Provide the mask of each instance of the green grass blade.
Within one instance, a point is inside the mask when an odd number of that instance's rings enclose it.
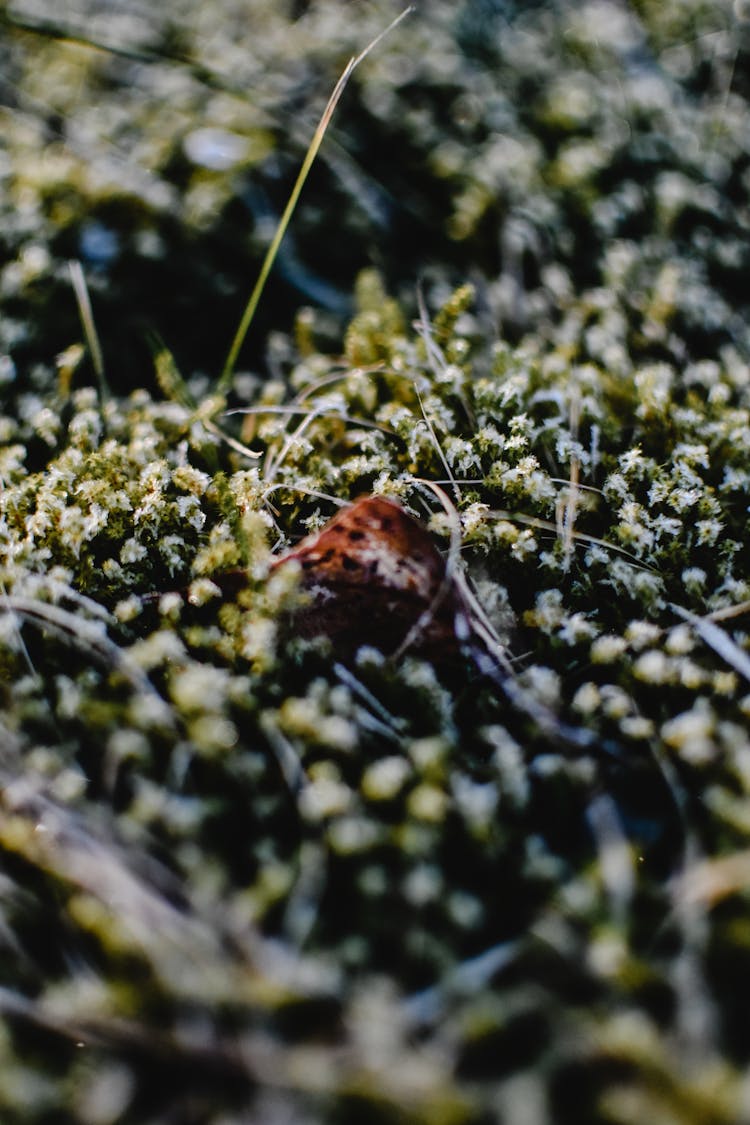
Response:
[[[414,8],[408,7],[358,55],[350,60],[339,78],[323,112],[272,240],[264,258],[258,278],[246,306],[229,350],[217,387],[218,393],[226,393],[232,378],[238,356],[256,311],[278,251],[306,180],[338,102],[351,75],[360,63]]]

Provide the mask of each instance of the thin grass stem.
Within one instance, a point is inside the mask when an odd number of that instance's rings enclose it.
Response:
[[[258,278],[246,306],[229,350],[217,387],[219,393],[226,393],[231,382],[238,356],[252,322],[274,262],[312,165],[315,159],[333,114],[353,71],[381,41],[389,33],[409,14],[413,11],[413,7],[408,7],[358,55],[349,60],[328,101],[306,154],[273,238],[264,258]]]
[[[99,385],[100,401],[103,406],[108,397],[108,393],[102,349],[96,328],[88,289],[81,263],[77,260],[70,260],[68,263],[72,286],[74,291],[81,323],[94,370]]]

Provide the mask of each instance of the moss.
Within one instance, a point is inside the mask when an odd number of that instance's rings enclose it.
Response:
[[[343,24],[336,4],[258,5],[252,28],[222,4],[221,19],[192,3],[123,20],[117,55],[88,47],[113,29],[93,2],[85,33],[65,4],[55,16],[79,42],[58,43],[17,26],[33,13],[16,4],[1,51],[15,75],[19,104],[3,108],[0,309],[0,655],[3,713],[0,759],[1,1108],[7,1121],[283,1120],[485,1121],[526,1108],[541,1122],[738,1121],[745,1107],[748,820],[750,401],[746,305],[745,26],[737,5],[515,5],[437,3],[415,16],[357,72],[279,267],[296,292],[270,289],[256,341],[223,401],[212,388],[252,261],[289,182],[305,113],[389,5],[377,3]],[[289,612],[302,598],[293,567],[274,569],[273,558],[348,501],[372,490],[397,499],[424,524],[478,597],[473,619],[491,641],[484,660],[389,659],[366,645],[344,666],[328,639],[290,637]],[[106,364],[106,389],[93,377],[63,262],[82,257]],[[41,94],[65,123],[39,112]]]
[[[155,851],[183,901],[175,921],[186,956],[212,911],[211,934],[243,933],[254,958],[272,937],[300,967],[322,955],[339,961],[338,1002],[347,1004],[347,973],[384,972],[407,994],[441,978],[448,965],[503,941],[538,943],[550,910],[574,926],[551,979],[546,957],[524,987],[547,990],[558,973],[571,972],[588,924],[619,905],[620,925],[639,884],[671,908],[662,868],[679,864],[685,842],[675,806],[694,808],[690,829],[713,855],[716,822],[723,821],[721,848],[741,847],[745,823],[729,810],[745,753],[743,634],[734,631],[748,594],[743,578],[746,480],[734,435],[747,424],[746,388],[738,364],[711,367],[709,384],[647,367],[633,371],[630,418],[623,416],[624,388],[576,368],[501,347],[490,361],[457,333],[466,309],[462,293],[444,305],[442,348],[465,354],[461,368],[437,360],[421,334],[398,335],[395,360],[351,373],[317,354],[315,385],[308,385],[309,354],[289,376],[291,413],[267,415],[253,441],[261,467],[215,440],[216,471],[205,467],[206,432],[189,408],[137,395],[107,402],[102,426],[89,391],[76,392],[44,470],[18,471],[3,491],[5,614],[6,678],[34,673],[25,692],[8,698],[7,726],[16,732],[15,754],[30,753],[41,737],[49,760],[37,783],[49,789],[62,824],[89,826],[101,814],[130,842],[110,894],[135,877],[139,895],[166,893],[130,864]],[[318,522],[325,488],[345,497],[375,485],[419,510],[425,503],[419,479],[453,471],[467,569],[500,588],[514,620],[526,691],[595,736],[588,754],[569,763],[536,725],[473,675],[445,676],[413,658],[393,668],[366,650],[346,678],[320,649],[279,650],[277,620],[294,587],[268,577],[270,523],[263,506],[272,482],[281,532]],[[162,939],[142,932],[144,901],[116,908],[107,890],[71,865],[72,826],[42,862],[73,894],[65,944],[86,949],[95,937],[97,970],[116,1013],[136,1021],[139,1037],[178,1017],[181,1000],[166,985],[169,1015],[152,1007]],[[479,1037],[446,984],[445,1008],[465,1039],[457,1057],[457,1097],[468,1058],[499,1080],[522,1062],[486,1069],[504,1028],[493,1019]],[[211,1045],[226,1037],[219,993],[247,969],[240,951],[199,1001],[212,1016]],[[619,938],[655,977],[670,979],[669,961],[624,929]],[[594,945],[587,974],[614,1002],[627,981],[612,973]],[[147,673],[114,687],[115,658],[95,642],[105,628],[121,661]],[[138,969],[123,1010],[114,985],[121,957],[136,958]],[[561,898],[539,855],[562,860],[574,881]],[[591,822],[594,777],[609,793],[608,820]],[[566,1066],[565,1036],[545,1020],[544,1045]],[[19,834],[11,848],[33,866],[41,864],[32,833]],[[249,589],[225,587],[225,575],[243,561],[253,578]],[[717,610],[730,623],[714,635],[690,623]],[[94,628],[74,645],[63,627],[84,617]],[[19,434],[33,434],[46,401],[40,396]],[[700,794],[711,790],[714,821],[699,815]],[[124,1042],[116,1041],[115,1058],[138,1070]],[[594,751],[615,744],[618,761],[608,766]],[[41,902],[22,925],[43,925]],[[257,1020],[256,1008],[239,1009],[232,1020]],[[189,601],[177,590],[194,576]],[[668,761],[667,786],[655,762]],[[660,442],[668,456],[645,455]]]

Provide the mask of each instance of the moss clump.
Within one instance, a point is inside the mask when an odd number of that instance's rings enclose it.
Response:
[[[680,1074],[693,1048],[671,1033],[688,1020],[718,1017],[702,1048],[725,1068],[720,1094],[706,1077],[695,1080],[716,1119],[730,1121],[740,1098],[743,1045],[732,1024],[735,984],[720,973],[718,951],[742,964],[742,931],[708,924],[717,894],[730,909],[743,889],[720,874],[746,847],[747,659],[745,646],[747,465],[736,435],[750,427],[750,378],[739,360],[676,370],[648,364],[617,380],[551,350],[476,352],[474,317],[462,292],[436,313],[442,343],[427,324],[392,336],[393,302],[364,308],[351,330],[388,340],[388,358],[357,368],[308,352],[289,369],[283,412],[274,390],[208,429],[190,406],[153,400],[143,391],[98,405],[93,391],[42,395],[7,428],[9,474],[2,498],[3,660],[7,690],[2,839],[10,897],[4,979],[13,1022],[3,1048],[11,1077],[31,1044],[50,1104],[73,1089],[78,1099],[113,1066],[121,1078],[123,1121],[181,1098],[175,1079],[152,1089],[146,1058],[158,1043],[170,1073],[191,1072],[190,1099],[216,1102],[216,1081],[233,1078],[223,1104],[247,1105],[258,1076],[252,1037],[270,1037],[289,1101],[327,1118],[356,1100],[370,1106],[387,1070],[390,1094],[378,1112],[432,1122],[436,1104],[453,1120],[477,1120],[488,1097],[510,1098],[521,1080],[567,1119],[566,1083],[575,1080],[592,1116],[628,1097],[680,1106],[691,1096]],[[420,481],[447,475],[456,501],[466,570],[522,660],[516,672],[527,696],[591,739],[575,756],[468,667],[446,673],[408,655],[394,666],[366,647],[346,670],[322,642],[279,643],[279,618],[294,597],[293,575],[268,572],[272,538],[316,526],[331,509],[323,492],[346,499],[372,488],[397,496],[448,541],[448,525]],[[299,1080],[295,1060],[323,1032],[324,1079]],[[681,992],[675,958],[700,956],[703,994]],[[238,421],[251,448],[243,455],[219,436]],[[450,1072],[431,1055],[447,1027],[453,1043]],[[88,1043],[85,1058],[61,1060],[58,1039]],[[4,1100],[13,1114],[26,1086],[9,1076]],[[25,468],[23,450],[48,445],[46,465]],[[198,1014],[201,1034],[187,1043],[179,1029]],[[658,1062],[642,1062],[642,1036],[658,1045]],[[227,584],[227,573],[242,563],[248,582]]]
[[[241,1119],[466,1123],[519,1119],[519,1107],[542,1123],[742,1120],[748,1060],[750,404],[744,289],[737,286],[746,220],[745,25],[737,6],[435,4],[402,26],[394,50],[370,57],[337,123],[359,163],[332,147],[299,217],[299,252],[330,243],[314,201],[324,197],[339,246],[375,260],[344,303],[291,255],[281,265],[329,312],[301,311],[295,337],[269,336],[262,375],[241,372],[224,404],[204,371],[206,343],[177,328],[218,305],[229,326],[247,252],[260,242],[267,199],[248,195],[247,170],[280,195],[295,135],[278,124],[309,98],[332,55],[364,45],[331,2],[258,6],[255,48],[223,5],[221,22],[197,3],[122,26],[127,61],[69,43],[31,46],[17,7],[3,52],[16,73],[20,105],[5,109],[6,262],[0,278],[0,1108],[4,1122],[89,1124]],[[374,490],[397,499],[427,525],[474,590],[498,669],[510,662],[512,691],[467,659],[450,667],[407,651],[397,662],[366,645],[344,666],[326,638],[300,639],[284,626],[300,592],[272,558],[321,525],[337,504]],[[108,394],[88,387],[73,300],[63,288],[64,256],[84,257],[109,377]],[[71,121],[40,164],[37,143],[53,124],[31,111],[42,84]],[[158,288],[149,328],[162,329],[156,360],[121,346]],[[104,151],[118,138],[150,175],[113,185]],[[216,61],[267,90],[268,109],[219,89]],[[257,220],[240,264],[221,255],[243,199]],[[424,300],[391,295],[426,267]],[[383,222],[382,239],[363,240],[363,210]],[[180,291],[164,324],[166,278],[179,273]],[[340,177],[335,199],[326,196],[331,167]]]

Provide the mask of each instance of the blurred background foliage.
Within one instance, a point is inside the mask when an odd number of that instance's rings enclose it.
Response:
[[[748,345],[748,153],[746,103],[750,22],[739,2],[515,3],[505,0],[424,3],[354,75],[304,194],[244,359],[264,364],[270,328],[288,329],[300,303],[329,311],[332,340],[352,309],[352,284],[360,268],[374,265],[412,309],[416,283],[476,283],[482,333],[511,341],[568,336],[572,350],[615,369],[644,356],[685,361]],[[55,6],[16,0],[0,14],[1,203],[0,347],[25,364],[70,344],[74,314],[65,259],[80,258],[89,276],[111,376],[124,386],[142,385],[149,375],[148,336],[158,333],[188,369],[217,369],[324,103],[343,65],[400,10],[391,0],[298,2],[119,4],[65,0]]]

